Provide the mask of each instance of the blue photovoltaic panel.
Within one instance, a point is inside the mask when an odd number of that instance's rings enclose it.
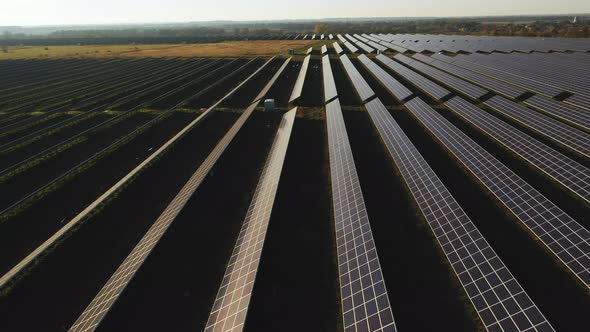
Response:
[[[502,114],[522,124],[575,151],[588,157],[590,156],[590,134],[575,128],[535,111],[504,98],[500,96],[494,96],[486,101],[485,104]]]
[[[551,115],[576,125],[587,130],[590,130],[590,112],[566,104],[540,95],[535,95],[525,100],[524,103]]]
[[[411,70],[386,56],[381,54],[376,57],[376,59],[407,80],[421,90],[435,99],[440,100],[446,97],[451,94],[449,91],[421,75]]]
[[[455,97],[445,103],[450,109],[461,117],[492,137],[519,156],[573,192],[581,198],[590,203],[590,170],[577,162],[508,124],[500,119],[495,117],[472,104],[458,97]]]
[[[331,67],[330,60],[329,56],[325,55],[322,59],[323,78],[324,94],[324,100],[326,103],[337,97],[337,91],[336,86]]]
[[[400,101],[402,101],[412,96],[413,93],[384,70],[376,64],[365,55],[360,55],[358,59],[380,82],[394,97]]]
[[[487,76],[470,71],[429,57],[419,54],[415,54],[413,57],[430,65],[478,85],[482,86],[493,91],[511,98],[517,98],[526,93],[527,91],[509,84],[491,78]]]
[[[338,42],[334,42],[333,45],[334,49],[336,53],[337,54],[339,55],[343,53],[344,52],[342,48],[341,47]]]
[[[590,288],[590,232],[546,198],[521,178],[448,121],[419,98],[415,98],[405,104],[413,115],[511,212],[525,227],[559,259],[571,273],[579,278],[586,286]]]
[[[300,71],[294,87],[292,93],[290,97],[289,102],[290,103],[299,98],[300,98],[302,93],[309,64],[311,56],[310,55],[306,56],[302,63]]]
[[[344,67],[347,74],[354,86],[362,102],[366,101],[375,95],[375,93],[364,79],[350,60],[346,55],[341,55],[340,59]]]
[[[257,186],[236,242],[207,322],[204,332],[225,331],[242,331],[244,326],[252,292],[254,285],[270,219],[289,142],[296,112],[296,108],[284,114],[276,134]]]
[[[476,227],[383,105],[378,98],[366,104],[369,115],[388,151],[395,163],[435,237],[482,321],[488,331],[554,331],[551,326],[537,307],[522,288]]]
[[[332,194],[340,284],[342,313],[345,332],[361,332],[365,331],[386,332],[395,332],[396,328],[377,253],[352,154],[339,101],[337,99],[326,106]]]
[[[393,57],[399,61],[404,63],[413,68],[458,91],[474,99],[479,99],[488,93],[488,91],[475,85],[458,78],[435,68],[423,63],[414,60],[404,55],[399,54]]]

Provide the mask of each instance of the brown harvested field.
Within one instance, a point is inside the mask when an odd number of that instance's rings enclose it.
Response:
[[[99,57],[130,56],[135,57],[163,57],[167,56],[178,57],[241,57],[274,55],[280,53],[286,52],[290,49],[301,49],[310,46],[318,41],[304,40],[260,40],[256,41],[233,41],[214,43],[192,44],[170,44],[148,45],[110,45],[30,46],[9,47],[8,53],[0,52],[0,59],[62,58]]]

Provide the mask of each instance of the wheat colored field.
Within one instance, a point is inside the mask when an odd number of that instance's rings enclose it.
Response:
[[[237,41],[197,44],[169,44],[147,45],[99,45],[45,46],[28,46],[8,47],[7,52],[0,52],[0,59],[23,59],[46,58],[65,58],[125,56],[136,57],[161,57],[165,56],[180,57],[240,57],[273,55],[285,52],[291,49],[301,49],[317,42],[318,41],[288,40],[271,40],[267,41]]]

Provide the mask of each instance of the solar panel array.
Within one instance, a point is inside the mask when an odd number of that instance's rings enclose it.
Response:
[[[493,116],[459,97],[455,97],[445,103],[450,109],[461,117],[492,137],[519,156],[526,160],[532,165],[557,181],[586,201],[590,203],[590,170],[577,162],[528,135],[522,132],[501,120]]]
[[[362,102],[366,101],[375,95],[375,93],[368,84],[350,60],[346,55],[341,55],[340,59],[342,63],[349,78],[353,84]]]
[[[321,54],[324,55],[328,52],[328,50],[327,45],[322,45],[321,50]]]
[[[341,47],[338,42],[334,42],[333,45],[334,51],[335,49],[336,54],[340,55],[341,54],[344,52],[342,48]]]
[[[586,111],[580,109],[546,97],[538,95],[525,99],[524,103],[553,116],[569,122],[587,130],[590,130],[590,112]]]
[[[254,100],[252,104],[247,108],[219,142],[154,223],[98,293],[72,326],[69,331],[76,332],[94,331],[108,312],[138,270],[185,205],[203,181],[212,168],[255,109],[263,96],[267,93],[291,60],[289,57],[283,64]]]
[[[390,75],[366,56],[361,54],[358,58],[363,65],[375,76],[388,91],[400,101],[402,101],[414,95],[413,93],[398,81]]]
[[[537,60],[538,56],[534,55],[493,53],[489,55],[477,54],[461,55],[461,59],[466,59],[493,68],[504,71],[549,85],[551,85],[565,91],[590,98],[590,82],[587,78],[588,73],[584,73],[584,69],[577,68],[572,65],[571,61],[561,61],[557,63]]]
[[[488,36],[448,35],[412,34],[386,34],[387,42],[392,42],[418,53],[423,51],[438,52],[445,51],[454,53],[463,52],[473,53],[478,51],[490,53],[495,51],[506,52],[518,51],[522,52],[541,51],[541,52],[570,50],[571,51],[586,52],[590,50],[590,41],[583,38],[553,38]]]
[[[339,101],[337,99],[326,106],[332,194],[336,239],[344,332],[357,331],[395,332],[396,328],[377,253],[350,146]]]
[[[337,37],[342,43],[344,43],[349,42],[340,34],[338,34]]]
[[[590,97],[586,96],[578,95],[574,95],[564,100],[566,103],[583,108],[587,110],[590,110]]]
[[[478,85],[482,86],[488,89],[511,98],[517,98],[528,92],[526,90],[514,86],[501,81],[496,80],[484,75],[473,72],[423,55],[421,54],[416,54],[412,57],[430,65]]]
[[[312,53],[313,51],[313,47],[309,47],[311,48],[307,49],[306,54],[308,55]]]
[[[239,331],[243,329],[250,300],[271,215],[293,125],[295,119],[296,109],[292,110],[284,114],[267,159],[231,256],[205,328],[204,332],[223,331]]]
[[[413,115],[510,211],[518,218],[527,229],[533,234],[576,276],[588,287],[590,287],[590,232],[552,203],[531,186],[448,121],[420,99],[415,98],[405,104]]]
[[[475,85],[458,78],[435,68],[414,60],[404,55],[399,54],[393,57],[399,61],[415,69],[460,92],[474,99],[479,99],[488,93],[488,91]]]
[[[330,60],[329,56],[325,55],[322,59],[323,80],[324,92],[324,100],[326,103],[337,97],[337,91],[335,82],[333,74],[331,67]]]
[[[552,327],[481,234],[450,193],[383,105],[377,98],[365,105],[379,134],[437,240],[483,323],[488,331],[553,331]]]
[[[301,97],[306,76],[308,69],[311,56],[312,55],[307,55],[302,63],[296,82],[291,95],[289,99],[289,103],[290,103]]]
[[[350,42],[346,41],[345,43],[344,41],[344,45],[351,53],[355,53],[359,51],[358,48],[357,48],[352,44]]]
[[[331,34],[329,34],[329,38],[330,40],[334,39],[334,36]]]
[[[372,41],[368,41],[367,44],[373,48],[378,50],[382,52],[383,52],[387,51],[387,47],[377,43],[377,42]]]
[[[432,57],[445,62],[479,73],[504,82],[510,84],[538,93],[551,97],[557,96],[564,91],[555,87],[508,72],[495,69],[463,59],[460,55],[453,58],[440,54],[434,54]]]
[[[419,89],[432,97],[437,100],[441,100],[451,94],[451,92],[444,88],[421,75],[411,70],[388,57],[381,54],[376,57],[377,61],[378,60],[395,72],[410,82],[414,85]]]
[[[584,132],[544,115],[499,96],[494,96],[486,101],[485,104],[491,107],[500,113],[530,128],[543,134],[549,138],[585,156],[590,156],[590,135]]]

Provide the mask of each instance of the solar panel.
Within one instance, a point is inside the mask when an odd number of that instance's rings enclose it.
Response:
[[[524,103],[548,114],[554,116],[590,131],[590,112],[579,109],[555,100],[538,95],[535,95],[525,100]]]
[[[324,100],[326,103],[337,97],[337,91],[335,82],[331,67],[330,60],[329,56],[325,55],[322,59],[323,78],[324,94]]]
[[[487,242],[476,227],[383,105],[378,98],[366,104],[369,115],[388,151],[395,163],[451,266],[482,321],[488,331],[553,331],[552,327]]]
[[[316,34],[313,34],[311,38],[311,40],[314,40],[316,38]]]
[[[453,58],[438,54],[434,54],[433,57],[439,60],[447,62],[465,69],[470,70],[513,85],[538,93],[551,97],[555,97],[564,91],[561,89],[519,76],[509,72],[505,72],[474,63],[458,56]]]
[[[403,53],[407,51],[407,49],[398,45],[396,45],[392,43],[386,41],[382,41],[379,43],[389,48],[390,49],[394,50],[398,52]]]
[[[308,35],[307,33],[306,35],[303,35],[305,36],[301,39],[305,39],[303,40],[307,39]]]
[[[363,36],[358,34],[354,34],[353,36],[358,40],[359,40],[366,43],[367,42],[370,40],[368,39]]]
[[[357,48],[349,42],[344,42],[344,46],[352,53],[354,53],[358,52],[358,48]]]
[[[325,37],[325,35],[323,34],[321,34],[320,38],[322,41]]]
[[[373,41],[369,41],[368,44],[370,46],[374,48],[383,52],[387,51],[387,47],[384,46]]]
[[[421,61],[429,63],[430,65],[455,75],[461,78],[484,87],[493,91],[511,98],[517,98],[526,93],[528,91],[491,78],[484,75],[473,72],[438,60],[427,57],[421,54],[415,54],[413,57]]]
[[[451,94],[451,92],[421,75],[394,61],[388,57],[381,54],[376,57],[376,59],[383,63],[392,70],[413,84],[419,89],[432,97],[437,100],[441,100]]]
[[[331,180],[338,262],[344,331],[396,331],[394,320],[376,249],[353,158],[339,102],[337,99],[326,106],[329,151]]]
[[[372,53],[375,52],[375,49],[372,48],[364,43],[360,41],[357,41],[355,44],[359,47],[363,49],[364,51],[368,53]]]
[[[340,34],[338,34],[337,37],[342,43],[344,43],[349,42]]]
[[[323,55],[327,53],[328,51],[327,45],[322,45],[321,50],[321,54]]]
[[[399,61],[406,64],[411,67],[456,90],[474,99],[479,99],[488,93],[488,91],[442,71],[430,66],[412,59],[403,55],[399,54],[393,57]]]
[[[582,165],[526,134],[459,97],[455,97],[445,103],[449,108],[458,115],[492,137],[519,156],[588,202],[590,202],[590,170]]]
[[[310,47],[306,52],[307,55],[311,54],[313,51],[313,47]]]
[[[291,59],[287,59],[258,95],[219,142],[158,218],[152,225],[127,257],[86,308],[70,329],[71,332],[83,332],[95,330],[138,270],[185,205],[213,167],[255,109],[263,95],[267,94]]]
[[[346,55],[341,55],[340,59],[344,67],[346,72],[362,102],[364,102],[374,96],[375,92],[371,88]]]
[[[582,131],[525,107],[499,96],[494,96],[484,103],[502,114],[522,124],[575,151],[586,156],[590,156],[590,135]]]
[[[359,43],[359,40],[352,36],[348,34],[345,35],[347,39],[348,39],[352,42],[356,44],[358,41]]]
[[[329,34],[329,39],[332,40],[334,39],[334,36],[331,34]]]
[[[301,96],[303,89],[308,68],[311,56],[312,55],[307,55],[302,63],[300,71],[291,95],[289,100],[289,104],[290,103],[297,99]]]
[[[296,112],[296,108],[284,114],[267,159],[234,248],[206,325],[204,332],[223,331],[239,331],[243,329],[264,243],[269,222],[291,134]]]
[[[590,232],[556,206],[521,178],[448,121],[429,106],[417,97],[405,104],[413,115],[510,211],[516,216],[529,231],[533,234],[576,276],[588,287],[590,287]]]
[[[358,59],[381,83],[392,95],[400,101],[402,101],[412,96],[414,94],[399,82],[371,60],[365,55],[360,55]]]
[[[569,103],[569,104],[583,108],[587,110],[590,110],[590,97],[579,95],[575,95],[565,99],[564,102]]]
[[[344,52],[342,48],[341,47],[338,42],[334,42],[333,45],[334,49],[336,53],[337,54],[339,55],[343,53]]]

